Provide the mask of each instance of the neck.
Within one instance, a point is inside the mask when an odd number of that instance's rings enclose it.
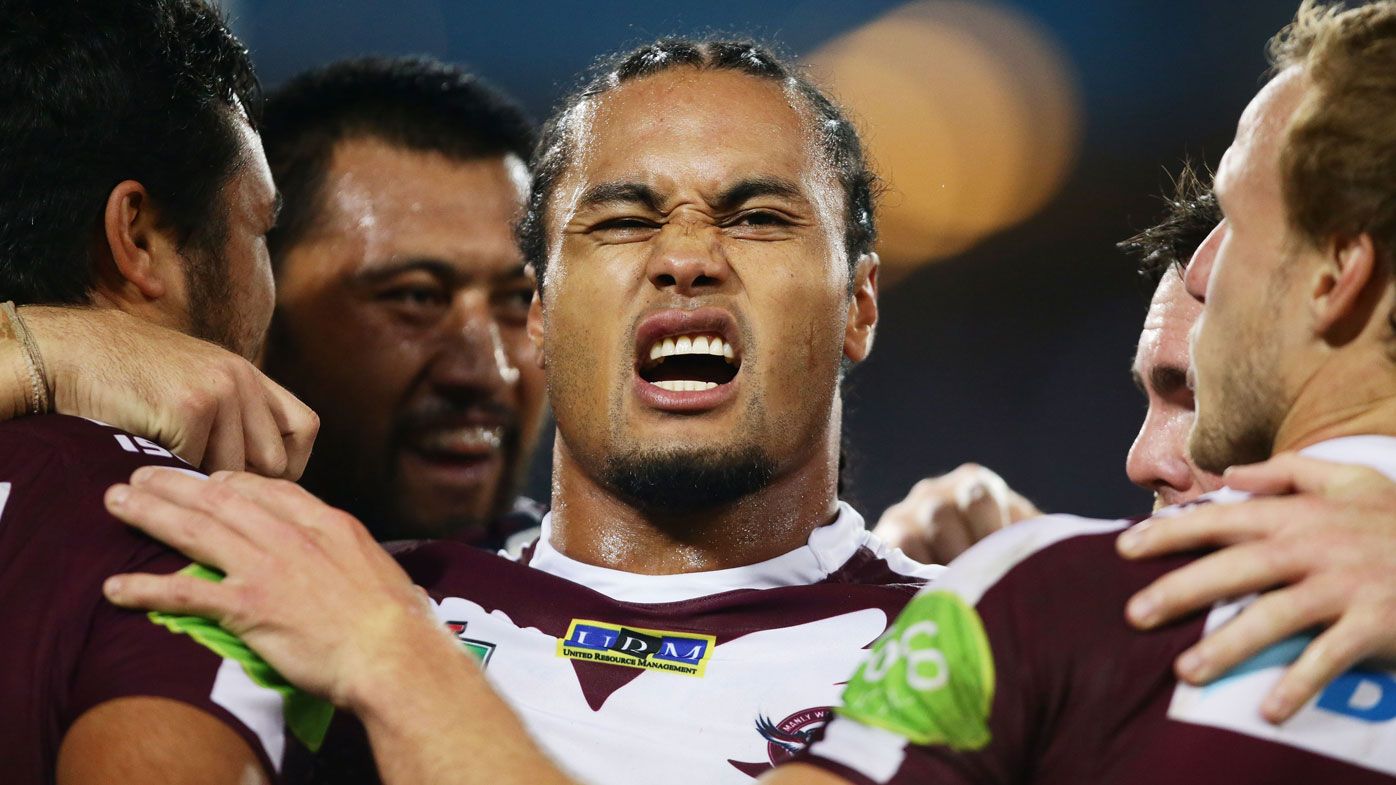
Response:
[[[1386,342],[1376,342],[1362,348],[1360,357],[1334,355],[1307,378],[1276,433],[1274,453],[1293,451],[1324,441],[1345,436],[1366,435],[1396,436],[1396,367],[1387,355]]]
[[[699,510],[656,512],[638,507],[597,483],[576,461],[559,434],[554,456],[555,476],[552,500],[550,544],[564,555],[581,562],[637,574],[660,575],[716,570],[744,566],[771,559],[805,545],[812,531],[833,521],[837,514],[837,437],[833,434],[821,450],[793,470],[781,473],[770,485],[731,504]]]

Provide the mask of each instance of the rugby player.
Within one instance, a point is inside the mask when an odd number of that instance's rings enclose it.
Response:
[[[302,74],[268,96],[261,135],[284,205],[279,224],[268,236],[278,300],[262,368],[321,415],[318,449],[300,481],[309,491],[361,519],[380,540],[444,536],[495,549],[520,528],[536,528],[540,514],[527,499],[515,505],[518,480],[527,466],[543,415],[544,384],[524,327],[533,289],[512,231],[527,191],[526,163],[535,135],[523,112],[487,85],[452,66],[421,58],[347,60]]]
[[[1290,639],[1251,659],[1203,690],[1175,680],[1169,664],[1207,630],[1244,623],[1258,603],[1253,595],[1218,604],[1207,612],[1145,634],[1120,625],[1117,613],[1130,593],[1189,557],[1129,563],[1115,558],[1113,541],[1126,524],[1057,517],[1017,525],[977,546],[909,606],[850,684],[836,717],[802,763],[770,777],[775,783],[1028,781],[1229,782],[1391,782],[1396,773],[1391,741],[1396,717],[1396,674],[1375,663],[1346,671],[1303,707],[1276,707],[1291,697],[1271,691],[1310,636],[1301,614]],[[1292,451],[1396,477],[1391,316],[1396,304],[1391,268],[1396,232],[1396,3],[1380,2],[1346,11],[1305,1],[1294,22],[1271,43],[1277,74],[1250,103],[1218,171],[1215,189],[1225,220],[1205,240],[1186,272],[1187,291],[1204,305],[1192,343],[1198,407],[1188,449],[1199,468],[1213,472]],[[1384,626],[1381,618],[1346,617],[1314,642],[1321,649],[1342,626]],[[1245,495],[1226,489],[1211,499],[1220,507]],[[1265,722],[1280,709],[1294,715],[1281,726]]]
[[[1222,486],[1220,476],[1197,467],[1187,454],[1186,441],[1194,419],[1195,399],[1189,384],[1188,336],[1202,308],[1184,289],[1182,273],[1189,259],[1221,219],[1214,197],[1191,166],[1186,165],[1178,177],[1166,217],[1155,226],[1120,244],[1121,248],[1140,257],[1140,272],[1154,289],[1131,369],[1131,377],[1148,402],[1145,418],[1126,458],[1126,472],[1133,483],[1154,493],[1154,509],[1185,503]]]
[[[245,51],[214,10],[199,0],[134,0],[126,3],[44,0],[7,3],[1,42],[0,92],[5,98],[0,120],[0,298],[25,304],[82,304],[181,329],[248,356],[258,349],[271,311],[271,279],[263,237],[275,218],[276,196],[255,129],[257,84]],[[99,586],[110,574],[137,568],[164,574],[188,566],[188,559],[137,534],[107,514],[101,500],[108,486],[141,466],[185,467],[160,444],[84,419],[49,414],[0,424],[0,619],[7,641],[0,649],[0,758],[7,783],[246,783],[275,781],[285,747],[282,697],[195,630],[186,635],[104,601]],[[21,353],[21,365],[41,362],[25,349],[24,322],[0,314],[0,351]],[[35,385],[31,408],[42,409],[46,391]],[[110,336],[117,347],[130,335]]]
[[[1175,180],[1174,193],[1167,198],[1168,211],[1159,223],[1119,244],[1120,249],[1140,258],[1140,272],[1154,291],[1131,369],[1131,376],[1148,403],[1145,418],[1126,458],[1126,471],[1132,482],[1154,493],[1155,509],[1186,502],[1222,486],[1220,476],[1199,470],[1187,456],[1186,439],[1194,416],[1193,394],[1187,383],[1188,371],[1187,336],[1201,308],[1184,290],[1180,272],[1192,254],[1221,219],[1209,189],[1189,163]],[[889,507],[879,519],[873,534],[919,561],[948,563],[976,541],[1010,524],[1041,515],[1032,503],[1009,487],[995,471],[975,464],[965,464],[950,473],[918,482],[903,500]]]
[[[872,179],[853,128],[831,102],[766,51],[749,43],[666,40],[619,57],[556,116],[539,144],[522,246],[538,277],[528,328],[543,363],[558,427],[553,505],[539,541],[517,564],[452,542],[428,543],[398,551],[403,567],[433,596],[435,613],[427,612],[406,577],[354,520],[288,484],[264,485],[243,474],[208,482],[157,471],[112,490],[112,509],[228,574],[221,584],[167,576],[127,576],[108,587],[120,602],[216,617],[300,686],[329,697],[361,718],[386,781],[544,782],[548,765],[460,650],[469,650],[545,752],[591,782],[618,771],[693,782],[745,782],[800,748],[822,722],[841,682],[931,570],[883,548],[836,495],[842,373],[870,351],[877,314]],[[330,758],[319,769],[328,780],[354,779],[351,766]]]

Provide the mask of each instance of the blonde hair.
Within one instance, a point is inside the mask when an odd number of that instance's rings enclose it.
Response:
[[[1299,66],[1304,72],[1310,87],[1291,120],[1280,156],[1283,190],[1289,221],[1307,240],[1320,247],[1337,238],[1351,238],[1367,232],[1372,238],[1378,253],[1396,274],[1396,137],[1396,2],[1385,0],[1353,8],[1304,0],[1294,19],[1269,42],[1270,60],[1276,71]]]

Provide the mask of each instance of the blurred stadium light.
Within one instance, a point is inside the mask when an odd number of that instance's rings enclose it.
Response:
[[[1047,31],[1019,11],[991,3],[923,0],[903,5],[826,44],[807,58],[816,75],[848,106],[863,130],[878,171],[889,186],[882,207],[880,252],[892,279],[922,263],[960,253],[988,235],[1029,218],[1056,193],[1074,162],[1081,131],[1080,102],[1071,64]]]

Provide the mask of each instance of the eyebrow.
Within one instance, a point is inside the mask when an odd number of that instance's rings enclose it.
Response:
[[[727,212],[754,198],[768,196],[804,202],[804,194],[794,182],[783,178],[766,176],[758,176],[743,179],[721,191],[713,201],[713,207],[720,212]],[[659,193],[646,184],[636,182],[615,181],[598,184],[586,190],[579,201],[579,209],[589,209],[607,205],[626,204],[636,204],[655,212],[661,212],[662,199]]]
[[[794,182],[779,177],[759,176],[741,180],[720,193],[714,201],[714,207],[721,212],[729,211],[754,198],[768,196],[805,202],[804,194]]]
[[[599,184],[586,189],[579,201],[579,209],[589,209],[608,205],[637,204],[655,212],[659,212],[660,196],[652,187],[636,182],[614,181]]]
[[[383,282],[407,272],[419,271],[427,273],[445,281],[453,283],[468,276],[455,266],[442,260],[431,257],[404,257],[370,265],[355,275],[356,280],[371,285]],[[526,265],[521,262],[492,276],[492,280],[499,281],[523,280],[527,279]]]

